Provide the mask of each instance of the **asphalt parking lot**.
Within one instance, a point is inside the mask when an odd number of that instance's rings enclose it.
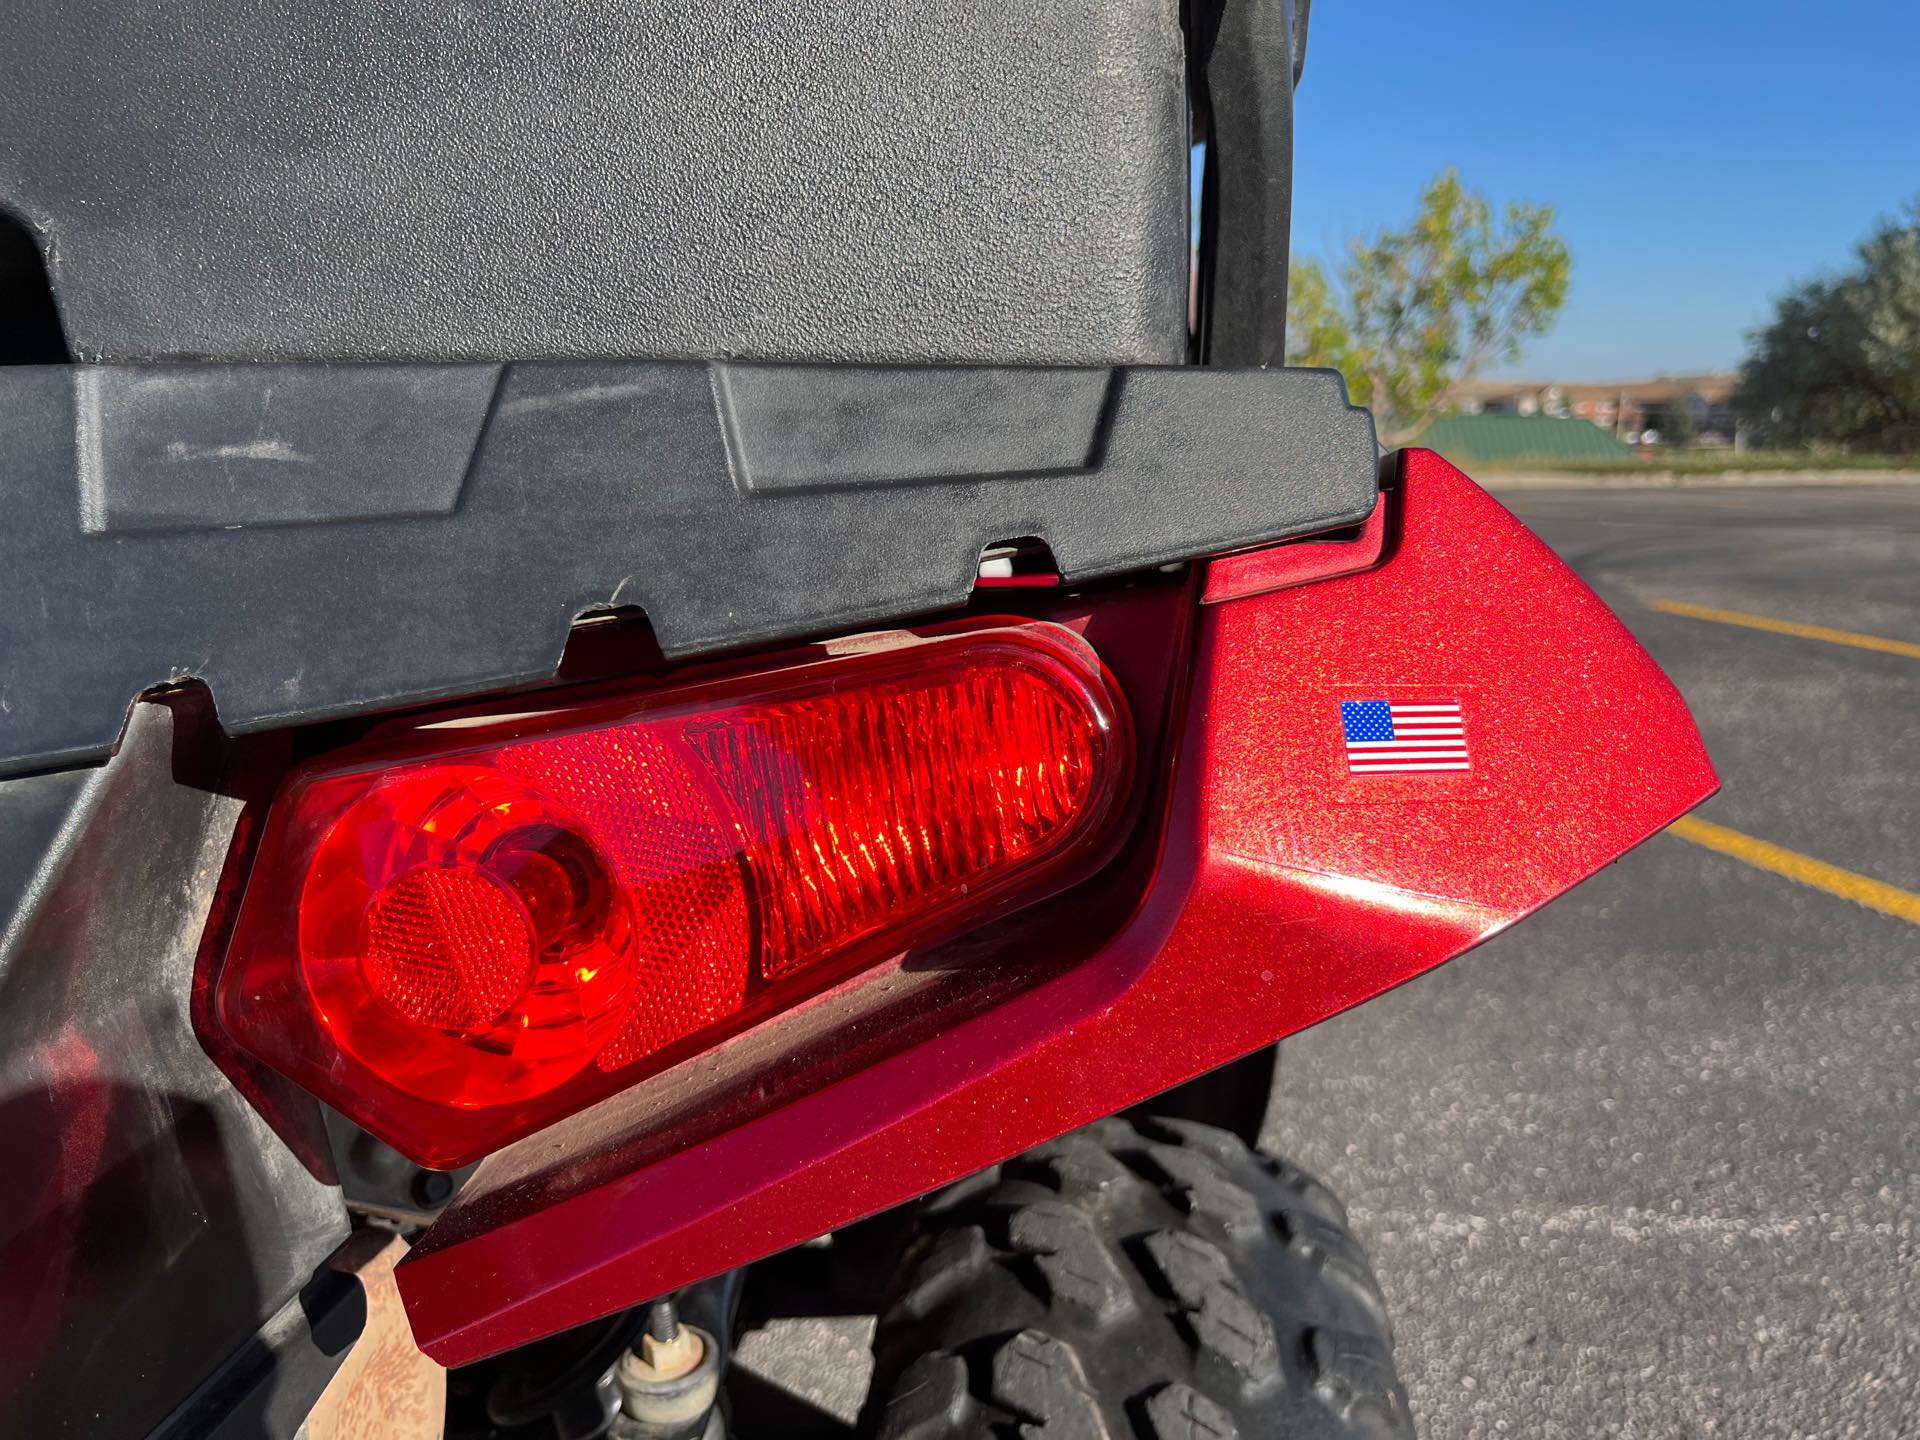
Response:
[[[1897,1436],[1920,1430],[1920,926],[1664,834],[1527,923],[1471,955],[1287,1044],[1270,1138],[1333,1181],[1351,1203],[1395,1309],[1402,1368],[1426,1436]],[[1678,682],[1702,727],[1725,789],[1699,813],[1719,825],[1910,893],[1920,889],[1920,657],[1655,610],[1665,603],[1920,642],[1920,488],[1521,493],[1502,497],[1600,591]]]
[[[1679,683],[1704,731],[1726,788],[1700,812],[1719,829],[1775,848],[1756,852],[1770,868],[1664,833],[1531,921],[1457,962],[1286,1043],[1269,1142],[1325,1175],[1346,1196],[1394,1307],[1402,1372],[1428,1440],[1489,1436],[1893,1436],[1920,1433],[1920,835],[1920,487],[1520,492],[1502,497],[1602,593]],[[846,1416],[864,1392],[866,1321],[790,1321],[748,1338],[748,1366]],[[1831,633],[1818,636],[1734,622],[1734,617]]]

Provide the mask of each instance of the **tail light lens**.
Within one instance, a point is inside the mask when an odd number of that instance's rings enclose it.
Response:
[[[215,994],[220,1023],[241,1045],[423,1164],[459,1165],[631,1082],[740,1024],[1010,902],[1071,881],[1089,860],[1127,783],[1131,750],[1123,708],[1092,651],[1068,630],[1034,622],[927,637],[891,636],[870,649],[693,688],[595,699],[564,708],[410,723],[292,774],[271,806]]]

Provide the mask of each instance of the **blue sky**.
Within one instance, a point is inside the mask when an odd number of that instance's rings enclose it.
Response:
[[[1575,260],[1571,297],[1555,328],[1505,372],[1588,380],[1736,366],[1745,332],[1767,318],[1770,299],[1793,282],[1846,264],[1854,241],[1920,190],[1920,3],[1831,3],[1724,0],[1661,4],[1632,0],[1601,6],[1493,0],[1314,0],[1306,73],[1298,97],[1293,235],[1296,252],[1337,259],[1345,236],[1406,219],[1423,184],[1449,164],[1497,202],[1523,198],[1554,205]]]

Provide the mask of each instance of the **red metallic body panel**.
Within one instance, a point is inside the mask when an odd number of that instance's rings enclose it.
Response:
[[[490,1162],[398,1271],[417,1339],[434,1358],[456,1365],[761,1256],[937,1186],[1324,1018],[1460,953],[1559,893],[1708,796],[1717,782],[1683,702],[1656,666],[1600,601],[1501,506],[1435,455],[1408,453],[1379,568],[1322,583],[1270,590],[1259,554],[1214,561],[1206,592],[1246,597],[1200,607],[1194,682],[1160,865],[1144,902],[1113,942],[1054,978],[835,1083],[637,1169],[606,1153],[554,1154],[592,1134],[592,1126],[538,1134]],[[1348,776],[1338,701],[1382,694],[1461,701],[1474,764],[1467,774]]]
[[[1201,602],[1211,604],[1249,598],[1281,589],[1361,572],[1373,567],[1384,553],[1390,505],[1384,497],[1353,534],[1334,539],[1314,537],[1275,545],[1217,560],[1208,566]]]

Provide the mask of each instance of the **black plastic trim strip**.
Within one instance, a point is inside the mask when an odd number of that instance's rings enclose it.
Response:
[[[664,653],[683,656],[939,611],[968,600],[982,547],[1017,536],[1043,539],[1068,584],[1355,523],[1371,511],[1376,491],[1374,427],[1332,372],[1188,368],[840,367],[649,361],[444,365],[231,365],[22,367],[0,373],[0,774],[91,760],[111,751],[132,698],[153,685],[196,678],[209,684],[223,725],[235,733],[551,679],[576,616],[612,607],[643,610]]]

